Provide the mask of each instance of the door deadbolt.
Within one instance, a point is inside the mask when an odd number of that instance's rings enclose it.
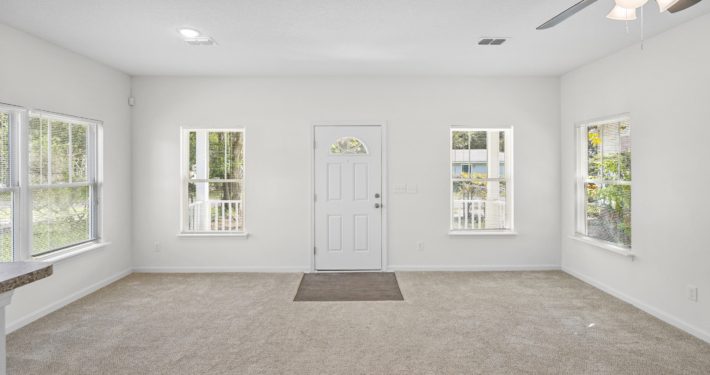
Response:
[[[376,198],[380,198],[380,194],[378,193],[377,193],[373,196]]]

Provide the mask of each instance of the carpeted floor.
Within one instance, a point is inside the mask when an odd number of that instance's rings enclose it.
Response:
[[[398,282],[406,301],[361,302],[292,302],[302,275],[298,274],[133,274],[8,336],[8,374],[172,374],[639,374],[707,374],[710,369],[710,344],[703,342],[561,272],[484,272],[476,273],[397,273]]]

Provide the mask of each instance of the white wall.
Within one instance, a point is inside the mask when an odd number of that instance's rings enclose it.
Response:
[[[559,266],[559,83],[558,78],[386,78],[378,77],[322,78],[196,78],[140,77],[132,79],[137,104],[133,111],[134,266],[143,270],[188,270],[211,269],[236,270],[308,270],[310,266],[310,172],[311,124],[326,121],[387,121],[390,192],[393,184],[417,184],[418,194],[389,194],[389,264],[396,269],[429,269],[546,268]],[[179,127],[246,127],[246,225],[250,238],[178,238],[179,218]],[[517,237],[453,238],[448,236],[449,215],[449,126],[453,124],[485,127],[515,125],[515,201]],[[423,240],[425,249],[418,252],[416,243]],[[156,240],[162,245],[159,252],[153,251]]]
[[[709,14],[646,41],[643,52],[637,45],[565,75],[561,82],[562,202],[562,264],[564,269],[631,302],[656,315],[710,341],[710,247],[707,237],[710,208],[710,122],[710,21]],[[635,261],[568,238],[574,232],[574,184],[575,172],[573,131],[575,122],[630,111],[632,119],[632,159],[633,187],[632,196],[633,250],[638,256]],[[699,287],[699,302],[691,302],[686,296],[688,283]]]
[[[103,120],[105,139],[103,225],[105,239],[113,243],[108,247],[61,261],[54,266],[54,276],[16,290],[12,302],[7,311],[7,323],[10,330],[78,296],[104,281],[125,273],[131,266],[131,244],[130,201],[130,111],[126,101],[130,91],[130,78],[124,74],[16,30],[0,24],[0,102]]]

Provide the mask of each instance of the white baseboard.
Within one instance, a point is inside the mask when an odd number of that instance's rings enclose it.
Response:
[[[147,266],[145,267],[134,267],[132,272],[141,273],[237,273],[241,272],[262,273],[294,273],[311,272],[307,267],[302,268],[296,267],[216,267],[157,267]]]
[[[132,269],[127,269],[120,272],[91,285],[56,301],[47,306],[41,308],[7,324],[6,327],[6,334],[8,334],[65,306],[90,294],[132,273]]]
[[[464,272],[477,271],[542,271],[561,270],[560,265],[548,265],[542,264],[544,265],[391,265],[386,268],[390,271],[460,271]]]
[[[634,306],[639,309],[659,319],[684,331],[706,342],[710,343],[710,333],[692,325],[668,313],[647,304],[635,298],[623,293],[608,285],[598,281],[586,275],[582,274],[567,267],[562,267],[562,271],[615,297]]]

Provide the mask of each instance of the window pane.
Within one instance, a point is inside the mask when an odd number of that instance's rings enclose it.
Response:
[[[458,150],[469,149],[469,136],[468,132],[464,131],[452,131],[452,150]]]
[[[60,121],[43,119],[34,115],[30,120],[29,129],[29,153],[30,158],[29,169],[30,181],[32,185],[55,183],[84,182],[88,181],[87,169],[88,149],[88,125],[72,124]],[[51,169],[51,182],[47,176]],[[51,133],[51,141],[47,141]]]
[[[203,177],[198,177],[197,172],[197,133],[194,131],[190,131],[188,134],[188,163],[187,168],[188,178],[192,179],[199,178],[205,178]]]
[[[484,179],[489,177],[488,168],[487,164],[478,162],[477,163],[473,163],[469,165],[470,167],[468,171],[468,177],[475,179]]]
[[[626,246],[631,246],[631,186],[627,185],[603,184],[585,183],[586,205],[587,235],[593,238],[620,244]]]
[[[452,178],[469,178],[471,157],[469,147],[470,142],[469,132],[463,131],[453,131],[452,134],[451,154],[452,170]]]
[[[631,127],[628,121],[620,123],[620,152],[621,150],[620,159],[620,179],[624,181],[631,181]]]
[[[601,154],[600,152],[602,139],[601,138],[600,130],[598,126],[589,126],[587,129],[587,164],[588,178],[593,179],[599,178],[601,174]]]
[[[498,152],[491,152],[489,157],[492,167],[488,177],[492,178],[499,178],[505,176],[505,131],[491,131],[489,132],[491,139],[491,147],[498,150]],[[497,168],[494,167],[496,158],[498,166]],[[499,142],[496,147],[495,142]]]
[[[354,137],[344,137],[336,140],[330,147],[330,154],[367,154],[367,149],[364,143],[360,140]]]
[[[238,182],[228,182],[226,183],[209,183],[209,200],[241,200],[241,184]]]
[[[33,116],[29,122],[29,170],[30,184],[46,184],[48,181],[47,177],[48,169],[48,120]]]
[[[241,178],[243,173],[242,142],[241,132],[209,132],[209,179],[237,179]]]
[[[225,168],[227,179],[239,179],[243,178],[243,151],[242,132],[227,132],[225,135],[225,140],[226,156],[227,156]]]
[[[619,164],[620,142],[619,123],[614,123],[604,124],[602,127],[602,148],[603,152],[602,175],[604,180],[617,180],[619,176]]]
[[[83,187],[40,189],[32,191],[32,221],[33,243],[32,256],[92,239],[90,235],[90,189],[87,185]]]
[[[50,121],[51,143],[51,152],[50,156],[51,162],[51,183],[64,183],[69,182],[69,142],[70,124],[58,121]]]
[[[11,158],[10,149],[10,129],[9,114],[0,111],[0,187],[9,187],[11,183],[10,178],[10,163],[11,165],[10,156]]]
[[[473,131],[469,132],[470,140],[470,149],[474,150],[475,149],[481,149],[485,150],[487,147],[487,131]]]
[[[11,262],[13,259],[13,229],[12,225],[13,213],[13,207],[12,192],[2,192],[0,195],[0,262]]]
[[[453,163],[452,166],[452,177],[455,178],[463,178],[464,169],[464,165],[460,163]]]
[[[87,169],[88,151],[88,126],[79,124],[71,124],[71,143],[72,147],[71,152],[72,182],[84,182],[88,181]]]
[[[188,166],[187,205],[183,226],[184,231],[204,232],[211,231],[238,231],[243,230],[243,211],[242,207],[244,158],[243,145],[244,139],[242,131],[213,131],[193,130],[185,133],[187,137]],[[196,179],[225,180],[238,180],[240,181],[220,182],[194,181]]]
[[[505,131],[452,131],[452,148],[451,152],[452,168],[452,178],[499,178],[505,176]],[[491,142],[491,146],[497,148],[499,153],[491,153],[488,149],[487,140],[489,136],[499,143]],[[489,169],[489,164],[497,165],[497,167]]]
[[[217,183],[197,182],[199,183],[188,183],[188,203],[187,222],[185,226],[188,231],[237,231],[243,229],[241,192],[242,188],[241,183],[236,182],[224,183]]]
[[[505,151],[507,130],[459,130],[452,131],[451,156],[452,163],[451,168],[453,181],[452,186],[452,229],[460,230],[507,229],[505,181],[499,181],[505,179]]]
[[[453,228],[458,230],[485,229],[506,229],[506,183],[503,181],[453,181],[453,187],[452,218]]]
[[[452,168],[452,177],[457,178],[488,178],[486,140],[486,131],[454,131],[452,134],[452,148],[451,152]]]
[[[209,132],[208,138],[209,144],[209,179],[222,179],[226,178],[225,168],[226,154],[225,156],[226,150],[225,133],[221,132]]]

